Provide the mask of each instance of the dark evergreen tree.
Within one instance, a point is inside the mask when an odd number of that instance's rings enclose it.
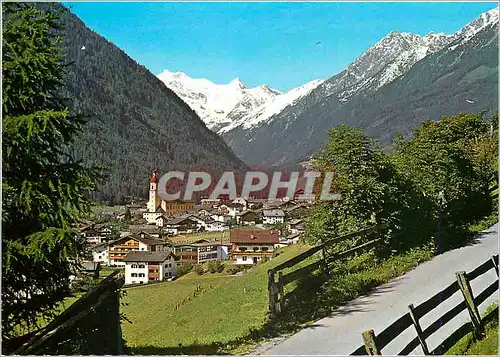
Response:
[[[67,147],[77,133],[81,131],[84,120],[78,117],[70,116],[64,100],[57,94],[64,77],[63,57],[58,46],[60,38],[56,33],[60,28],[58,11],[53,9],[39,10],[29,4],[3,3],[2,9],[3,23],[3,138],[2,263],[2,336],[7,339],[15,334],[16,326],[33,327],[40,317],[52,318],[54,307],[70,293],[70,276],[73,270],[71,261],[82,253],[83,243],[72,227],[89,205],[84,195],[94,188],[94,170],[83,166],[67,154]]]

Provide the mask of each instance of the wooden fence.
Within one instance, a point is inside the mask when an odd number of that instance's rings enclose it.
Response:
[[[357,253],[365,252],[387,238],[385,234],[389,225],[379,225],[331,239],[323,243],[319,244],[271,269],[268,270],[269,311],[274,315],[278,315],[283,311],[285,300],[284,287],[292,282],[309,275],[316,270],[321,269],[327,274],[329,274],[329,267],[334,262],[351,257]],[[355,240],[355,246],[342,251],[329,254],[327,249],[339,244],[351,240]],[[319,259],[303,267],[301,267],[287,274],[283,274],[284,269],[291,268],[318,253],[320,254]],[[378,237],[367,241],[375,236]],[[278,279],[276,282],[276,275]]]
[[[482,318],[479,313],[478,306],[498,290],[499,286],[498,254],[476,268],[471,273],[461,272],[456,272],[456,280],[444,289],[416,307],[411,303],[408,307],[409,311],[380,333],[376,335],[372,329],[362,333],[364,344],[350,355],[381,355],[382,349],[412,325],[417,335],[397,355],[408,355],[416,348],[420,346],[424,355],[441,355],[446,352],[462,338],[470,332],[474,334],[475,338],[481,338],[484,331],[484,325],[498,315],[498,306]],[[469,311],[470,321],[464,324],[449,336],[438,346],[434,350],[430,351],[425,340],[465,309]],[[442,315],[426,328],[422,330],[419,320],[425,315],[440,305],[459,290],[462,291],[463,301]],[[484,274],[494,268],[498,278],[474,298],[470,285],[471,281]]]
[[[121,316],[119,312],[121,289],[124,283],[124,278],[118,269],[71,305],[46,326],[38,331],[29,335],[27,341],[20,346],[10,345],[7,352],[5,345],[2,352],[15,355],[122,355],[124,343],[121,332]]]

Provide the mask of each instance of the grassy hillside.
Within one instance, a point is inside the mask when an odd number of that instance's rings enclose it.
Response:
[[[272,267],[307,249],[306,245],[295,245],[283,249],[283,253],[264,264],[259,264],[241,277],[218,276],[214,277],[207,276],[182,278],[174,282],[128,289],[122,311],[131,323],[123,322],[122,326],[124,338],[134,354],[169,354],[174,353],[205,354],[221,353],[232,351],[245,344],[245,340],[251,336],[251,331],[262,328],[268,321],[267,270]],[[181,304],[178,310],[173,310],[177,304]]]

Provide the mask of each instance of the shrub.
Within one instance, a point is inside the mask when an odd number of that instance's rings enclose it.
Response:
[[[196,264],[193,269],[194,272],[198,275],[202,275],[204,273],[204,269],[202,265],[200,264]]]
[[[193,265],[191,263],[188,263],[180,265],[177,268],[177,276],[179,276],[179,277],[188,273],[193,269]]]
[[[225,267],[224,266],[223,262],[219,261],[216,261],[215,267],[216,265],[216,271],[217,273],[221,273],[223,272]]]

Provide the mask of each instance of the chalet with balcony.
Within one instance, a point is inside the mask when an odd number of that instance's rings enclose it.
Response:
[[[99,244],[107,242],[111,239],[112,234],[112,230],[108,226],[104,224],[93,224],[80,229],[80,233],[86,240],[88,244]]]
[[[175,235],[182,234],[187,234],[191,233],[196,232],[197,228],[197,221],[189,217],[179,217],[168,221],[164,224],[163,228],[165,232]]]
[[[246,225],[255,225],[255,224],[260,222],[261,220],[261,212],[251,211],[253,210],[247,210],[236,215],[236,218],[237,224]]]
[[[230,245],[221,242],[205,240],[203,239],[192,243],[178,244],[174,245],[174,253],[178,259],[177,263],[180,264],[188,264],[186,263],[195,264],[202,263],[214,260],[223,260],[228,258]]]
[[[231,231],[230,239],[231,247],[231,256],[236,264],[255,264],[264,257],[271,258],[275,248],[279,243],[279,234],[278,230],[241,229]]]
[[[162,252],[168,250],[167,243],[162,240],[154,238],[144,233],[137,235],[129,235],[118,239],[110,243],[108,253],[109,261],[109,265],[114,266],[124,266],[124,259],[127,255],[129,253],[133,251],[147,251],[156,252],[154,251]]]

